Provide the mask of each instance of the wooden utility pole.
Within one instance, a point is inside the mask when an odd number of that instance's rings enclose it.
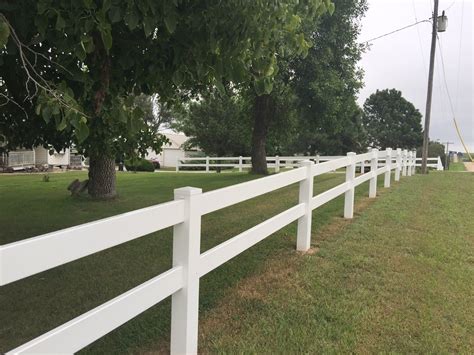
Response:
[[[424,133],[423,142],[422,155],[421,174],[428,174],[427,163],[428,154],[429,138],[429,131],[431,111],[432,92],[433,82],[434,67],[436,44],[437,28],[438,10],[439,0],[434,0],[434,9],[432,19],[432,37],[431,41],[430,62],[429,70],[428,85],[426,105],[425,116]]]

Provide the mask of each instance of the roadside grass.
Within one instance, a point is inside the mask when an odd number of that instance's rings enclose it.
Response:
[[[427,176],[417,175],[408,179],[372,203],[351,224],[338,217],[313,235],[314,252],[301,256],[288,249],[266,260],[259,274],[242,280],[233,288],[228,289],[218,305],[207,313],[200,325],[200,352],[207,353],[464,353],[472,353],[474,346],[474,222],[472,217],[474,181],[474,174],[451,174],[433,172]]]
[[[5,352],[91,309],[170,268],[171,264],[172,227],[141,238],[2,287],[0,293],[0,352]],[[42,182],[42,175],[0,176],[0,244],[4,244],[173,199],[173,189],[184,186],[200,187],[206,191],[250,180],[258,177],[251,174],[119,173],[117,179],[119,199],[100,203],[86,198],[72,199],[66,190],[67,184],[75,178],[85,179],[86,175],[83,171],[73,173],[51,174],[49,182]],[[296,224],[294,223],[227,263],[202,279],[200,298],[201,318],[216,306],[220,299],[241,280],[258,274],[268,258],[294,251]],[[202,223],[202,252],[259,223],[297,203],[299,186],[293,185],[205,216]],[[168,299],[137,317],[85,349],[84,352],[99,353],[134,352],[143,351],[158,344],[166,348],[169,342],[170,304]],[[315,232],[330,221],[332,216],[342,215],[343,198],[341,197],[314,211],[313,228]],[[315,179],[315,194],[326,190],[344,181],[344,174],[326,174]],[[367,194],[367,183],[357,189],[357,197]]]
[[[457,163],[451,162],[449,165],[449,171],[466,171],[466,169],[463,162],[455,162]]]

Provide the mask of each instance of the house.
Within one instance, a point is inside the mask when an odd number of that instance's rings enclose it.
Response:
[[[191,153],[198,150],[184,150],[184,144],[189,138],[181,133],[161,133],[167,137],[171,144],[163,144],[162,150],[160,154],[157,154],[149,148],[146,158],[148,160],[157,160],[160,164],[161,167],[176,167],[178,159],[182,159],[186,157]]]
[[[32,149],[22,149],[11,151],[7,154],[2,154],[0,157],[0,166],[4,168],[10,168],[14,170],[23,170],[23,169],[41,166],[56,167],[63,168],[69,166],[81,166],[82,162],[81,156],[76,154],[74,150],[71,153],[71,149],[67,148],[59,152],[55,151],[51,155],[49,150],[41,146],[39,146]]]

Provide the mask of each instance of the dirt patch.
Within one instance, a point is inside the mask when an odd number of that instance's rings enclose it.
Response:
[[[472,172],[474,172],[474,163],[472,162],[464,162],[464,165],[467,171]]]

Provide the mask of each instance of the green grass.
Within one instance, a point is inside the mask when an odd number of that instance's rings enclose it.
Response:
[[[385,193],[347,228],[330,232],[332,226],[342,223],[343,197],[337,198],[313,212],[314,247],[320,249],[316,254],[302,256],[294,251],[296,227],[294,223],[202,278],[200,292],[201,350],[205,352],[337,352],[358,349],[362,351],[463,351],[472,343],[466,330],[473,326],[472,317],[466,310],[472,308],[473,220],[466,217],[471,205],[472,174],[435,174],[407,178]],[[171,265],[172,230],[170,228],[2,287],[0,293],[0,353],[9,350],[85,312],[168,269]],[[0,244],[3,244],[172,199],[174,188],[185,186],[201,187],[206,191],[256,178],[248,174],[123,173],[118,175],[119,200],[98,203],[87,199],[71,199],[64,187],[75,177],[85,178],[85,173],[52,174],[50,183],[41,182],[41,175],[0,176]],[[284,210],[297,202],[298,188],[294,185],[205,216],[202,225],[202,252]],[[83,350],[92,353],[112,353],[166,350],[169,342],[170,304],[167,299]],[[344,174],[328,174],[315,179],[315,194],[343,182]],[[256,293],[258,297],[233,297],[252,294],[253,280],[263,280],[264,289]],[[357,189],[357,201],[367,194],[367,183]]]
[[[164,230],[2,287],[0,293],[0,353],[13,348],[87,311],[170,268],[171,264],[172,228]],[[42,182],[42,175],[0,176],[0,226],[0,245],[131,210],[171,200],[174,188],[185,186],[201,187],[205,191],[257,178],[250,174],[123,173],[118,175],[117,185],[120,196],[116,201],[97,202],[86,199],[72,199],[66,190],[67,184],[75,178],[85,178],[85,173],[51,174],[50,183]],[[202,223],[202,252],[259,223],[297,203],[298,195],[297,184],[205,216]],[[202,279],[200,303],[202,316],[212,308],[228,289],[244,278],[258,273],[265,259],[282,251],[295,249],[295,223],[253,248]],[[167,344],[169,340],[170,304],[169,299],[154,307],[90,346],[85,351],[98,353],[111,352],[132,352],[159,344]],[[315,230],[327,222],[329,216],[342,213],[343,202],[340,198],[315,211]],[[321,192],[342,182],[344,174],[328,174],[315,179],[315,192]],[[360,193],[366,193],[367,186],[360,188]]]
[[[427,176],[416,175],[378,199],[350,224],[334,221],[341,226],[333,233],[314,234],[313,238],[319,249],[315,254],[300,256],[290,253],[268,261],[260,276],[244,281],[227,293],[220,305],[210,312],[202,324],[200,350],[205,353],[400,353],[472,353],[474,346],[474,221],[472,217],[474,181],[474,174],[460,174],[432,173]]]
[[[451,162],[449,165],[449,171],[465,171],[466,169],[463,162],[456,162],[458,163]]]

